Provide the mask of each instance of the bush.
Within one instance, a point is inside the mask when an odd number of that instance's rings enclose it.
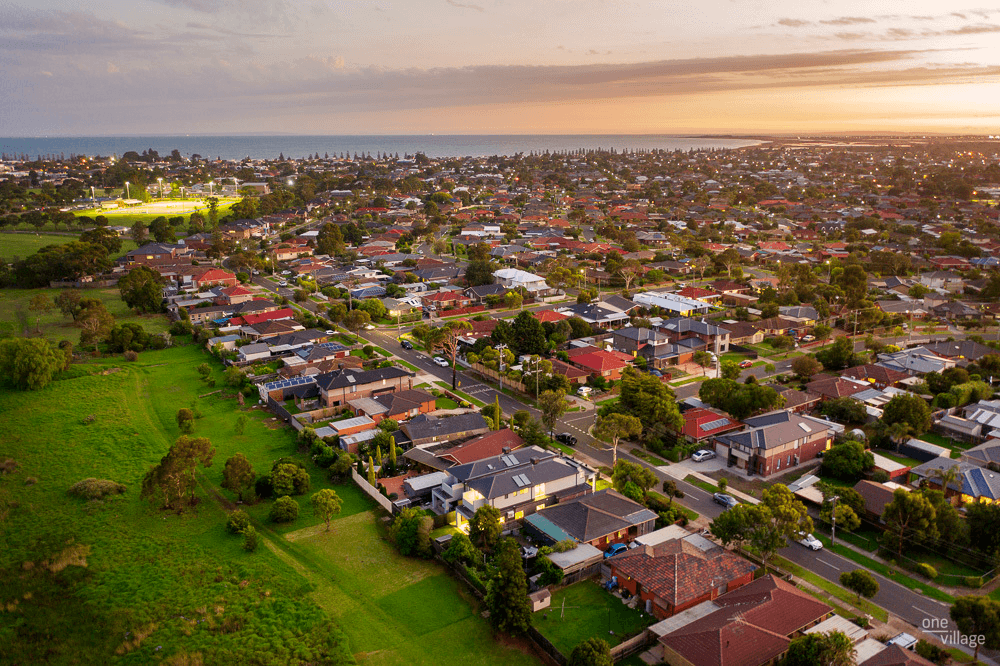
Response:
[[[129,350],[124,352],[123,356],[125,360],[131,362],[135,362],[138,358],[138,353],[131,350]]]
[[[270,499],[274,494],[274,490],[269,476],[261,476],[256,479],[254,489],[256,496],[261,499]]]
[[[126,485],[105,479],[87,478],[72,485],[68,491],[69,494],[80,498],[89,500],[100,499],[110,495],[122,494],[126,492]]]
[[[877,483],[885,483],[889,481],[889,477],[888,473],[883,470],[877,470],[871,474],[871,480]]]
[[[270,521],[278,523],[286,523],[294,521],[298,517],[299,509],[298,503],[290,497],[283,496],[276,499],[269,512],[268,517]]]
[[[253,526],[247,526],[243,533],[243,541],[242,545],[243,549],[249,552],[253,552],[257,549],[259,542],[258,534]]]
[[[943,648],[921,639],[917,643],[914,649],[918,655],[937,664],[944,664],[950,656],[948,652]]]
[[[867,629],[870,624],[868,617],[864,616],[856,616],[853,621],[856,625],[862,628]]]
[[[984,582],[982,576],[969,576],[964,578],[964,585],[968,587],[975,588],[979,588],[983,586]]]
[[[938,574],[936,570],[932,565],[925,563],[919,563],[915,568],[916,572],[932,580],[936,578]]]
[[[250,517],[244,510],[236,510],[230,513],[226,525],[227,531],[232,534],[239,534],[245,531],[250,525]]]

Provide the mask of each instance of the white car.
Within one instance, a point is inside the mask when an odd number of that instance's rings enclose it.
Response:
[[[438,366],[446,368],[450,365],[449,361],[444,358],[440,357],[434,357],[433,362]]]
[[[281,271],[282,276],[283,275],[291,275],[292,273],[292,271],[288,270],[285,270]]]
[[[282,287],[287,287],[288,285],[288,281],[283,279],[279,281],[279,286]]]
[[[332,330],[326,330],[325,333],[327,335],[335,335],[336,333],[336,331]]]
[[[716,457],[716,452],[704,449],[701,449],[692,454],[691,459],[695,462],[702,462],[706,460],[711,459]]]
[[[815,551],[821,550],[823,548],[823,544],[815,537],[811,533],[805,534],[799,532],[800,539],[797,541],[802,545]]]
[[[577,389],[577,395],[588,399],[593,391],[591,387],[586,386],[582,386]]]
[[[804,342],[811,342],[815,340],[815,336],[811,335],[807,335],[802,338],[803,343]]]
[[[376,327],[374,325],[370,324],[366,324],[365,327],[366,330],[375,330]]]

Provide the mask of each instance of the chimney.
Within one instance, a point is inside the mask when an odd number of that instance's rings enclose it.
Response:
[[[530,461],[533,466],[538,464],[539,460],[540,459],[536,457],[532,457],[530,460]]]
[[[502,453],[505,454],[509,454],[511,450],[509,446],[504,446],[506,447],[502,447]]]

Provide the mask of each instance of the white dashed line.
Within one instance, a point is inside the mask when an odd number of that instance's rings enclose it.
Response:
[[[816,560],[836,570],[841,571],[840,567],[838,567],[817,557]]]

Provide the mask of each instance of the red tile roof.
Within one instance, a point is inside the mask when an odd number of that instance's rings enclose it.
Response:
[[[290,308],[284,308],[274,311],[257,314],[250,314],[240,317],[233,318],[229,320],[229,325],[251,325],[266,321],[274,320],[289,319],[294,318],[295,312]]]
[[[629,363],[608,352],[599,349],[598,351],[579,355],[571,357],[572,363],[597,372],[603,372],[627,367]]]
[[[487,458],[502,455],[504,447],[513,450],[523,447],[524,443],[520,436],[509,429],[504,429],[498,431],[487,433],[474,438],[464,443],[441,452],[438,457],[455,462],[457,464],[464,464]]]
[[[683,435],[697,439],[701,439],[740,428],[742,424],[723,413],[703,408],[696,408],[683,413],[682,416],[684,420]],[[716,423],[711,429],[706,429],[701,426]]]
[[[550,310],[533,311],[532,316],[542,323],[549,322],[554,322],[569,318],[567,315]]]

